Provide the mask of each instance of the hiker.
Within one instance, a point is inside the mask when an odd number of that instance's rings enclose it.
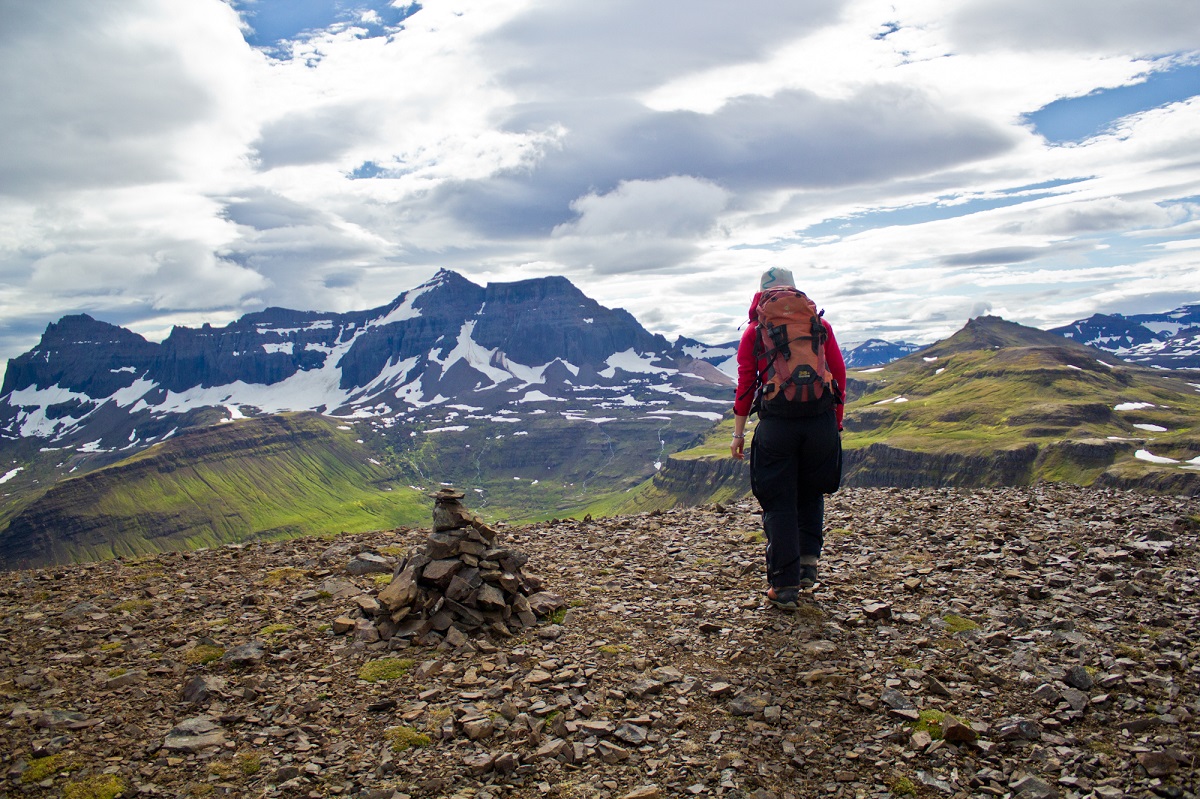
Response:
[[[817,567],[823,546],[824,494],[836,492],[841,478],[841,432],[846,367],[832,329],[804,294],[797,290],[789,269],[773,268],[763,273],[749,310],[749,322],[741,338],[737,354],[738,384],[734,407],[735,428],[730,448],[732,457],[743,460],[747,416],[756,411],[759,417],[750,449],[751,488],[763,509],[763,525],[767,540],[768,601],[784,610],[796,610],[800,590],[811,588],[818,582]]]

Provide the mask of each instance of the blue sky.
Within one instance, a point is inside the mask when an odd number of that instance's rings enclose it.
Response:
[[[1097,313],[1165,311],[1200,298],[1200,5],[1191,0],[958,0],[840,0],[819,4],[742,1],[431,0],[421,3],[224,0],[0,2],[0,358],[31,348],[48,322],[81,311],[159,340],[175,325],[221,324],[267,306],[336,311],[375,307],[448,267],[479,283],[562,274],[605,305],[626,308],[652,331],[718,342],[734,339],[760,272],[787,265],[824,308],[844,342],[876,337],[931,343],[984,311],[1045,328]]]
[[[280,58],[289,58],[291,43],[324,36],[329,32],[352,27],[359,38],[387,36],[403,29],[403,21],[421,9],[420,3],[394,4],[380,0],[369,2],[330,2],[326,0],[232,0],[231,4],[245,23],[243,34],[247,43]]]
[[[1027,116],[1035,131],[1049,142],[1055,144],[1082,141],[1106,132],[1121,119],[1171,104],[1184,102],[1200,93],[1200,64],[1185,63],[1149,73],[1143,80],[1131,84],[1099,89],[1080,97],[1067,97],[1053,101]]]

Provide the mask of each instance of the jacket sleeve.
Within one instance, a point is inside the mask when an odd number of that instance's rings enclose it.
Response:
[[[738,416],[748,416],[754,399],[754,395],[758,380],[758,367],[757,360],[754,355],[754,346],[757,335],[757,326],[755,322],[749,322],[742,334],[737,353],[738,378],[734,406],[734,413]]]
[[[829,336],[826,345],[826,359],[832,378],[836,380],[844,395],[846,388],[847,371],[844,359],[829,322],[822,320]],[[836,404],[836,412],[839,431],[843,426],[844,404]],[[740,359],[739,361],[739,373],[740,371]]]

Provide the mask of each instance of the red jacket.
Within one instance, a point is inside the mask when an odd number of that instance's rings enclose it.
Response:
[[[738,374],[738,383],[734,406],[734,413],[739,416],[748,416],[751,409],[759,374],[766,369],[767,363],[765,359],[760,362],[754,356],[755,343],[757,338],[757,323],[756,310],[760,293],[756,293],[752,300],[749,311],[749,322],[742,335],[737,352]],[[844,393],[846,384],[846,366],[829,321],[821,320],[828,334],[828,340],[826,344],[826,358],[832,376]],[[836,404],[836,412],[839,430],[842,428],[844,405]]]

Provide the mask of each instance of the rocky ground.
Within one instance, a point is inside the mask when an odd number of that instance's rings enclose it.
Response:
[[[358,550],[398,559],[426,538],[421,530],[289,541],[0,575],[0,796],[131,796],[598,797],[711,796],[740,797],[1194,797],[1200,789],[1200,583],[1195,500],[1042,486],[991,490],[847,490],[830,499],[822,582],[794,615],[765,606],[759,518],[751,504],[502,529],[500,541],[530,555],[526,568],[569,602],[566,611],[508,638],[462,640],[455,634],[430,648],[399,638],[367,643],[369,625],[345,623],[370,606],[391,575],[346,573]]]

